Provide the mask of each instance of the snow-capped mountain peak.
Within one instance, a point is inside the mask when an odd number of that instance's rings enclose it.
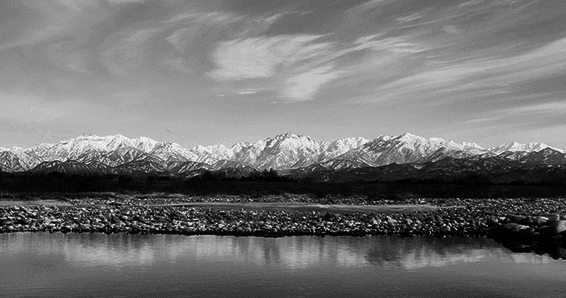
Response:
[[[145,137],[139,137],[137,138],[132,140],[136,148],[141,150],[145,152],[149,152],[153,150],[158,143],[158,142],[152,139]]]
[[[426,140],[424,137],[418,136],[408,132],[407,132],[400,135],[393,137],[406,142],[412,142]]]
[[[516,142],[511,143],[503,144],[502,145],[490,148],[490,152],[491,151],[498,154],[508,151],[513,152],[537,152],[542,150],[548,148],[564,153],[564,149],[555,148],[543,143],[538,143],[532,142],[523,144]]]
[[[283,139],[296,138],[300,138],[305,137],[305,136],[298,134],[296,134],[292,132],[287,132],[274,136],[273,139]]]
[[[326,150],[335,151],[339,151],[342,153],[344,153],[354,148],[357,148],[369,142],[369,140],[361,137],[351,137],[347,138],[343,138],[330,142],[326,143]]]
[[[288,132],[251,143],[247,142],[237,143],[230,147],[222,145],[198,146],[187,149],[176,143],[168,142],[159,142],[146,137],[140,137],[132,139],[120,134],[105,136],[86,134],[53,143],[43,143],[26,149],[18,148],[0,148],[0,170],[10,172],[32,170],[41,164],[41,170],[61,169],[61,165],[70,166],[65,169],[104,169],[112,173],[142,172],[147,173],[153,171],[160,173],[173,169],[175,173],[186,172],[200,166],[202,170],[211,169],[232,168],[288,170],[293,169],[337,169],[381,166],[391,164],[421,164],[438,161],[448,158],[460,160],[470,158],[486,158],[496,156],[502,160],[517,161],[530,164],[566,164],[565,150],[554,148],[542,143],[533,143],[521,144],[516,142],[486,149],[474,143],[447,141],[441,138],[427,138],[408,133],[395,136],[382,135],[370,140],[359,137],[343,138],[328,142],[318,141],[303,135]],[[78,165],[83,162],[86,167]]]
[[[484,150],[484,148],[477,144],[472,142],[462,142],[461,144],[465,147],[469,148],[473,148],[481,150]]]

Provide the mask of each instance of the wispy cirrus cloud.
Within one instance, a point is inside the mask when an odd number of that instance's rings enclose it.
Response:
[[[139,3],[143,3],[152,0],[105,0],[108,2],[114,4],[124,4]],[[66,0],[69,1],[73,1],[71,0]]]
[[[323,36],[305,35],[296,35],[292,36],[260,37],[235,40],[220,43],[213,55],[217,68],[208,73],[210,77],[220,81],[259,79],[269,79],[270,85],[266,88],[277,89],[285,98],[293,100],[305,100],[312,99],[317,90],[324,84],[336,78],[338,74],[332,65],[327,63],[326,58],[332,54],[332,44],[320,40]]]
[[[231,13],[216,12],[212,13],[193,13],[177,15],[170,19],[163,22],[168,28],[172,28],[173,31],[167,34],[166,41],[173,46],[178,53],[184,53],[192,51],[195,43],[200,43],[201,46],[205,44],[217,41],[227,34],[229,30],[228,26],[243,20],[242,16],[238,16]]]
[[[247,90],[238,91],[237,94],[240,95],[245,95],[243,96],[257,94],[258,92],[258,90],[251,89],[247,89]]]
[[[265,26],[269,26],[265,22],[261,22],[230,12],[217,11],[213,12],[185,12],[177,14],[162,22],[167,33],[165,39],[167,43],[173,47],[174,52],[170,53],[164,62],[170,69],[179,71],[181,73],[188,73],[187,70],[193,73],[202,71],[207,68],[210,52],[214,49],[216,42],[221,42],[227,38],[233,38],[237,35],[241,35],[252,29],[261,32]],[[177,65],[172,64],[173,61],[178,61]]]
[[[88,66],[90,58],[90,50],[77,48],[77,46],[69,42],[66,42],[61,42],[53,43],[46,47],[47,58],[56,65],[61,66],[66,69],[75,72],[85,73],[88,72]]]
[[[566,73],[566,39],[562,39],[528,52],[509,57],[487,57],[445,65],[441,64],[432,64],[426,65],[414,73],[386,84],[381,84],[375,88],[377,100],[391,99],[395,97],[400,99],[409,98],[418,95],[422,99],[436,97],[440,92],[447,95],[467,91],[485,95],[486,90],[498,93],[508,93],[514,96],[520,96],[517,92],[522,91],[528,94],[528,90],[522,90],[521,84],[536,79]],[[450,100],[450,97],[442,97],[437,100]],[[467,98],[472,94],[466,94]]]
[[[299,73],[285,80],[286,87],[282,91],[286,97],[297,100],[307,100],[312,99],[320,87],[325,84],[339,77],[340,72],[334,70],[332,66],[328,65],[329,66],[323,66]]]
[[[213,54],[213,58],[218,68],[213,70],[208,75],[218,80],[240,80],[254,78],[268,78],[276,75],[278,66],[284,68],[312,59],[314,55],[325,54],[330,44],[315,42],[322,36],[297,35],[299,36],[288,36],[266,37],[249,38],[242,40],[234,40],[220,43]]]
[[[535,44],[530,37],[537,34],[531,29],[536,27],[533,20],[550,24],[555,24],[560,15],[553,11],[535,10],[529,14],[525,12],[539,1],[519,1],[508,2],[471,1],[443,7],[438,10],[420,7],[417,12],[403,11],[397,22],[411,24],[401,28],[384,25],[381,35],[388,36],[397,35],[409,43],[418,45],[418,50],[410,47],[401,59],[392,53],[386,57],[367,57],[367,62],[374,61],[379,66],[388,67],[390,76],[369,71],[366,64],[360,63],[350,66],[352,78],[340,81],[351,86],[367,80],[368,76],[359,76],[355,74],[365,73],[374,79],[374,87],[364,89],[372,96],[358,96],[362,101],[375,102],[393,101],[438,104],[450,103],[456,106],[458,101],[474,99],[478,104],[484,104],[493,98],[498,98],[502,109],[507,104],[513,104],[511,98],[520,101],[533,93],[545,91],[525,87],[534,81],[536,85],[545,85],[544,81],[549,80],[554,76],[561,76],[565,71],[564,56],[566,52],[565,40],[559,35],[554,38],[539,39]],[[350,18],[378,20],[384,7],[379,5],[390,5],[390,1],[372,1],[350,10]],[[433,8],[435,3],[429,2],[418,2],[426,4]],[[361,38],[363,42],[368,42],[370,36]],[[555,92],[559,87],[553,86]],[[532,28],[526,25],[534,24]],[[514,28],[520,26],[520,30]]]
[[[396,18],[396,21],[403,24],[406,23],[413,22],[420,19],[422,17],[420,13],[416,12],[418,13],[413,13],[399,17]]]
[[[272,83],[268,88],[277,90],[286,100],[301,101],[314,99],[318,91],[326,84],[342,76],[362,76],[368,73],[360,73],[360,69],[367,66],[367,59],[372,59],[376,56],[391,59],[399,59],[409,54],[415,54],[424,51],[422,47],[402,37],[385,37],[379,34],[360,37],[349,45],[338,41],[325,40],[325,36],[317,35],[303,35],[247,38],[220,43],[212,56],[216,64],[217,68],[207,73],[213,78],[220,81],[236,81],[256,79],[265,79]],[[377,70],[373,68],[367,71],[373,73]],[[362,54],[362,58],[355,57]]]
[[[450,131],[451,135],[469,131],[482,138],[497,125],[503,128],[498,131],[523,129],[522,123],[543,129],[566,116],[561,103],[566,97],[566,35],[563,28],[566,8],[564,0],[467,1],[407,0],[280,1],[178,0],[14,0],[0,2],[0,94],[12,100],[21,99],[21,106],[12,105],[3,115],[5,122],[18,122],[17,113],[41,120],[27,125],[36,128],[47,122],[64,127],[68,118],[94,128],[106,125],[80,115],[81,107],[114,115],[119,112],[131,114],[129,121],[150,116],[159,121],[168,121],[176,114],[181,127],[193,127],[186,119],[216,119],[216,124],[201,128],[208,134],[225,133],[224,123],[233,122],[231,133],[254,127],[262,136],[280,132],[276,125],[295,127],[302,125],[318,130],[330,130],[339,135],[362,134],[372,137],[377,126],[385,133],[408,131]],[[309,108],[344,112],[355,116],[328,124],[327,117],[312,115]],[[117,126],[127,130],[124,118],[107,116],[108,127]],[[115,92],[126,92],[130,100],[119,100]],[[257,124],[249,124],[243,114],[259,119]],[[24,114],[24,107],[34,107],[33,113]],[[147,89],[151,94],[127,93]],[[41,94],[37,99],[20,94]],[[278,102],[290,103],[286,105],[272,105]],[[318,133],[333,138],[330,133]]]
[[[540,98],[540,96],[537,97],[538,100],[534,100],[523,102],[523,103],[513,107],[504,108],[500,110],[494,112],[499,120],[511,117],[531,116],[535,115],[560,116],[566,114],[566,98],[562,100],[555,100],[551,98],[548,98],[548,93],[547,96]],[[532,99],[536,99],[533,96]]]
[[[232,22],[242,20],[244,16],[239,16],[232,13],[226,12],[221,12],[218,11],[214,12],[205,12],[207,13],[199,12],[194,12],[182,13],[175,15],[167,20],[163,21],[165,23],[178,23],[180,22],[194,24],[204,23],[213,24],[223,24],[227,22]]]
[[[159,28],[145,28],[123,33],[117,34],[107,41],[108,47],[102,54],[102,63],[111,73],[116,74],[123,75],[143,65],[144,59],[144,49],[148,47],[144,44],[161,31]]]
[[[103,19],[108,15],[108,11],[102,8],[99,1],[77,0],[57,0],[53,1],[16,1],[25,7],[26,14],[22,14],[22,18],[26,18],[30,25],[26,26],[15,38],[8,42],[0,45],[0,51],[11,48],[34,45],[38,43],[61,37],[92,24]]]

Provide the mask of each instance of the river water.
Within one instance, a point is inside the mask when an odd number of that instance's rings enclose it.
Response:
[[[0,235],[0,297],[566,297],[566,261],[552,259],[548,256],[513,253],[489,239],[462,238],[328,237],[295,237],[273,238],[210,236],[76,234],[17,233]]]

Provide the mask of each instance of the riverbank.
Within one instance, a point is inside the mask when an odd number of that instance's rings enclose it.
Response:
[[[146,195],[100,194],[67,195],[27,198],[3,195],[3,202],[0,206],[0,232],[53,232],[159,234],[197,235],[202,234],[242,236],[246,235],[267,236],[307,235],[381,235],[404,236],[471,236],[522,239],[529,241],[547,237],[560,242],[563,235],[561,228],[554,228],[555,224],[566,229],[566,219],[558,213],[566,209],[566,199],[437,199],[411,198],[400,200],[375,199],[370,201],[363,197],[336,197],[318,198],[294,195],[258,197],[222,196],[198,197],[158,194]]]
[[[285,236],[290,235],[337,235],[400,234],[440,235],[440,229],[435,228],[429,223],[423,223],[430,212],[436,212],[439,208],[428,206],[366,206],[367,210],[363,210],[364,206],[354,205],[345,205],[275,204],[265,203],[243,208],[241,204],[195,203],[184,205],[107,205],[99,204],[75,206],[23,206],[13,205],[0,208],[0,232],[7,232],[91,232],[149,234],[173,234],[196,235],[204,234],[225,235]]]

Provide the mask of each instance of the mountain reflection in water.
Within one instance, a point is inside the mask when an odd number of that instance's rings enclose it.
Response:
[[[191,237],[158,235],[151,236],[90,234],[65,235],[59,234],[17,234],[6,234],[0,246],[4,255],[16,254],[24,250],[29,250],[39,255],[54,258],[61,258],[78,266],[97,266],[101,265],[120,266],[146,266],[165,259],[171,262],[177,262],[186,259],[242,260],[260,265],[275,265],[293,269],[302,269],[323,264],[334,264],[339,267],[357,267],[364,266],[397,267],[407,269],[448,266],[461,262],[475,262],[488,258],[497,258],[501,261],[527,263],[549,262],[549,258],[528,254],[509,254],[503,247],[489,239],[481,238],[406,238],[384,237],[289,237],[279,238],[196,236]]]
[[[0,235],[0,296],[13,297],[43,296],[58,297],[92,296],[92,292],[102,291],[99,296],[131,297],[232,296],[268,296],[272,297],[301,296],[342,297],[346,295],[374,297],[377,289],[382,297],[391,297],[401,293],[403,297],[435,297],[439,289],[449,296],[468,297],[494,296],[501,297],[554,297],[556,293],[566,291],[565,262],[534,254],[515,254],[490,239],[468,238],[323,237],[300,236],[278,238],[162,235],[17,233]],[[422,288],[423,283],[431,288]],[[508,294],[511,286],[513,295]]]

